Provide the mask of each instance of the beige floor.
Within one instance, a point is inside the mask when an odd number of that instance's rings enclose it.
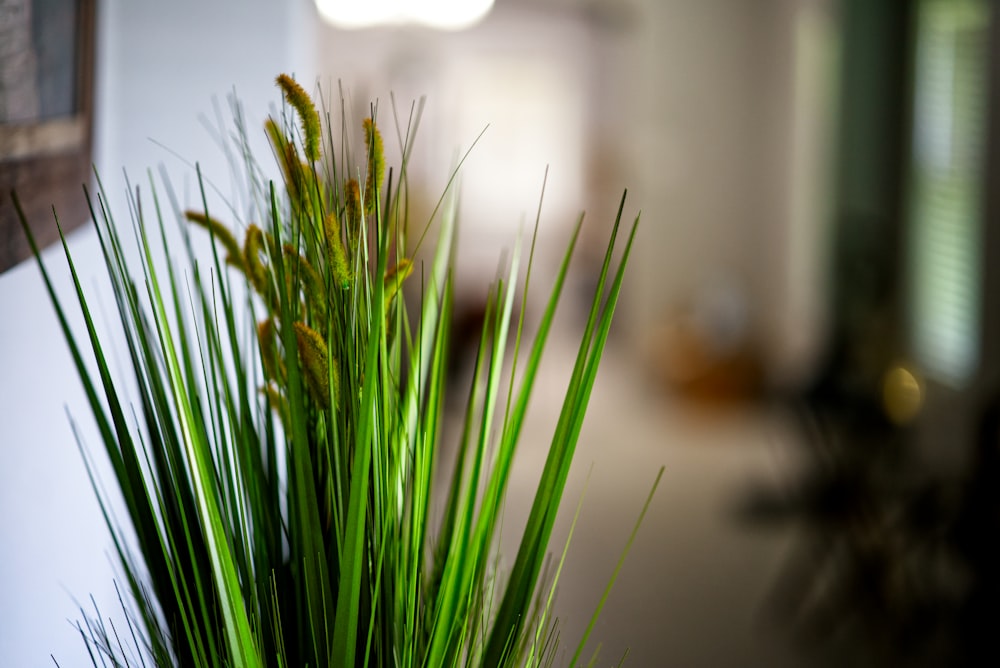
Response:
[[[612,572],[660,466],[665,466],[664,476],[632,550],[591,637],[584,659],[589,659],[598,641],[603,642],[598,666],[615,665],[627,647],[629,666],[739,667],[799,665],[785,637],[760,609],[791,541],[787,530],[752,529],[734,520],[735,508],[749,485],[790,475],[795,453],[793,433],[778,415],[753,406],[696,410],[652,387],[634,356],[617,344],[609,345],[593,395],[551,545],[558,557],[583,485],[591,469],[580,518],[558,590],[557,608],[562,628],[563,665],[571,655]],[[522,520],[528,511],[577,348],[565,325],[555,333],[539,378],[508,501],[502,552],[512,560]]]

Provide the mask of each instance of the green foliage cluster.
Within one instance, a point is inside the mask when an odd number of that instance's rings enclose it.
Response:
[[[449,189],[431,217],[439,226],[436,249],[426,270],[407,257],[406,163],[417,123],[398,129],[404,160],[395,178],[387,169],[375,112],[363,124],[366,152],[360,165],[352,165],[346,138],[338,151],[309,94],[284,74],[276,80],[290,106],[266,128],[284,183],[265,182],[248,168],[264,220],[228,227],[210,212],[203,182],[201,210],[181,212],[167,183],[174,218],[204,228],[214,241],[209,262],[199,261],[182,222],[184,248],[178,257],[166,234],[167,213],[150,178],[152,217],[135,190],[130,212],[141,261],[131,266],[102,187],[91,203],[139,396],[126,398],[110,372],[108,342],[101,337],[68,249],[66,254],[88,330],[84,341],[76,338],[39,257],[40,266],[70,346],[128,513],[126,524],[117,522],[86,458],[128,584],[129,629],[114,628],[93,617],[79,627],[97,665],[220,666],[365,666],[549,665],[555,660],[558,635],[550,610],[557,573],[543,578],[549,540],[619,293],[638,218],[630,229],[619,264],[614,263],[619,211],[562,409],[512,568],[502,579],[496,572],[496,551],[505,495],[531,392],[580,229],[575,229],[533,342],[522,341],[525,308],[518,309],[521,255],[517,249],[491,289],[457,454],[443,490],[437,477],[453,299],[451,271],[456,201]],[[419,303],[410,307],[401,286],[420,275]],[[529,256],[523,290],[531,282]]]

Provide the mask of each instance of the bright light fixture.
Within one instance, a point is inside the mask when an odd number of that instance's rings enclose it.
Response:
[[[494,4],[494,0],[315,0],[321,16],[335,26],[347,29],[358,29],[390,25],[417,24],[432,28],[446,30],[458,30],[472,26],[486,16]]]

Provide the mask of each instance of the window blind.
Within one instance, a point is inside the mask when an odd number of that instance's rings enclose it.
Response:
[[[915,358],[927,376],[959,389],[971,380],[977,366],[979,353],[982,215],[987,102],[987,50],[989,7],[983,0],[925,0],[918,3],[914,103],[913,150],[909,231],[909,245],[911,344]]]

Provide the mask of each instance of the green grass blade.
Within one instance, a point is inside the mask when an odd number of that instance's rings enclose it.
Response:
[[[560,416],[510,578],[498,611],[495,625],[487,648],[486,661],[497,665],[510,658],[505,655],[506,638],[519,635],[524,617],[520,612],[529,606],[545,552],[583,419],[585,409],[610,327],[615,305],[638,223],[638,218],[634,223],[614,280],[614,285],[602,311],[600,303],[610,266],[625,199],[623,195],[596,289],[593,303]]]
[[[576,665],[610,593],[638,533],[639,529],[652,501],[665,469],[661,466],[631,533],[607,585],[570,662],[570,668]]]

